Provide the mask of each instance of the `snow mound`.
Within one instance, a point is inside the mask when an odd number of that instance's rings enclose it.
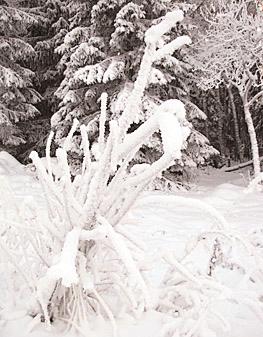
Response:
[[[25,173],[25,167],[16,159],[10,154],[9,153],[5,151],[1,151],[0,154],[0,174],[3,175],[16,175],[18,174]]]
[[[202,200],[213,206],[217,206],[220,209],[231,206],[235,203],[240,200],[244,197],[244,188],[230,183],[226,183],[220,185],[215,188],[209,193],[209,197],[205,196]]]
[[[5,151],[0,151],[0,173],[2,192],[5,196],[7,195],[6,188],[10,191],[15,201],[19,204],[26,201],[30,203],[34,200],[45,210],[46,204],[44,198],[43,198],[41,186],[32,173],[28,168],[22,164],[15,158],[12,155]],[[1,209],[2,201],[1,199],[0,206],[0,217],[1,219],[3,209]]]
[[[244,189],[242,187],[228,183],[224,183],[226,184],[222,184],[215,188],[215,189],[212,194],[212,197],[214,197],[227,201],[232,201],[237,199],[244,194],[243,193]]]

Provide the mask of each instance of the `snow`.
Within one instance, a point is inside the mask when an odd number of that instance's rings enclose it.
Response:
[[[186,114],[184,104],[180,100],[173,99],[163,102],[158,108],[157,118],[161,132],[164,153],[173,154],[175,159],[181,159],[181,151],[184,143],[190,134],[190,129],[185,126],[181,125],[180,123],[186,122]]]
[[[20,173],[24,173],[24,166],[20,163],[11,155],[7,152],[5,151],[1,151],[0,154],[0,174],[3,175],[12,175]]]
[[[102,93],[101,98],[101,112],[99,120],[99,137],[98,139],[99,149],[102,154],[103,150],[105,141],[105,126],[107,115],[107,99],[108,97],[106,93]]]
[[[237,173],[227,173],[220,170],[210,170],[201,174],[197,187],[189,192],[179,192],[175,195],[158,192],[144,193],[138,201],[124,223],[123,229],[132,236],[139,237],[155,266],[154,270],[150,271],[148,276],[155,284],[159,283],[166,271],[166,267],[161,260],[162,256],[173,253],[177,261],[181,260],[186,250],[190,251],[196,244],[190,240],[197,235],[216,228],[215,217],[209,213],[209,207],[214,207],[226,221],[231,231],[237,231],[243,236],[255,235],[254,231],[262,229],[263,210],[262,206],[263,194],[258,192],[250,193],[244,193],[246,182],[243,176]],[[76,337],[75,331],[65,332],[63,322],[58,322],[48,331],[38,316],[34,320],[26,315],[22,304],[15,310],[11,307],[4,310],[1,309],[4,303],[0,293],[0,337]],[[263,320],[252,315],[245,305],[234,301],[227,301],[223,297],[215,300],[212,305],[230,325],[230,330],[223,332],[217,329],[217,324],[212,322],[218,337],[263,337]],[[26,171],[24,167],[6,153],[0,152],[0,165],[2,177],[12,187],[16,201],[37,199],[40,208],[45,212],[45,204],[38,181]],[[134,318],[124,315],[116,319],[116,323],[120,337],[142,336],[147,337],[160,337],[160,330],[173,323],[167,315],[153,311],[148,311],[139,318]],[[231,290],[233,297],[237,296],[245,300],[251,297],[253,286],[248,290],[239,272],[217,267],[217,279],[223,278],[224,282]],[[81,328],[90,337],[110,337],[112,332],[112,327],[110,322],[99,317],[94,318]],[[194,254],[191,254],[186,269],[191,272],[196,268],[206,268],[208,263],[204,248],[201,244]],[[2,288],[4,274],[1,268],[0,283]],[[65,245],[78,237],[78,233],[73,235],[73,240],[66,240]],[[0,213],[2,216],[3,208],[0,204]],[[153,290],[151,295],[153,300],[155,295]],[[123,250],[124,259],[128,258]],[[141,262],[147,265],[147,260]],[[122,249],[117,242],[118,249]],[[212,332],[207,337],[213,336]],[[206,205],[203,209],[201,204]]]
[[[175,99],[169,99],[171,100],[167,100],[161,104],[162,105],[158,107],[158,111],[160,111],[160,113],[165,113],[170,112],[174,114],[180,122],[186,121],[186,113],[184,104],[179,100]]]
[[[40,206],[44,208],[45,202],[41,194],[42,190],[40,185],[36,181],[36,180],[32,174],[30,169],[28,169],[20,163],[12,156],[4,151],[0,151],[0,174],[2,183],[0,189],[1,189],[1,193],[5,193],[4,185],[10,186],[9,187],[13,192],[14,190],[15,197],[19,204],[23,201],[25,202],[26,200],[31,201],[34,199]],[[0,199],[0,206],[2,203],[4,199]]]
[[[168,32],[173,27],[174,27],[176,22],[180,22],[184,19],[184,15],[183,11],[179,10],[174,10],[176,11],[169,12],[165,15],[164,19],[157,25],[152,26],[146,31],[145,36],[145,40],[146,44],[154,44],[158,42],[162,36]]]
[[[160,128],[164,153],[170,154],[174,154],[174,158],[179,159],[181,158],[181,150],[183,146],[184,140],[181,126],[177,119],[174,115],[170,114],[164,114],[160,116],[159,121]]]
[[[79,280],[77,274],[75,262],[78,249],[79,240],[81,229],[79,228],[75,228],[67,234],[61,255],[58,263],[50,267],[47,274],[51,279],[58,280],[62,277],[62,283],[65,287],[69,287],[73,284],[77,284]]]

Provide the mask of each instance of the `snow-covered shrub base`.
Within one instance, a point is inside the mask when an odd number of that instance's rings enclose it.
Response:
[[[46,233],[54,261],[49,262],[49,267],[46,274],[37,285],[37,297],[46,320],[49,321],[51,316],[67,316],[69,321],[80,322],[89,315],[102,311],[112,322],[114,328],[114,318],[118,313],[112,307],[122,312],[142,312],[146,309],[151,307],[150,297],[143,277],[137,264],[143,255],[140,248],[121,233],[121,228],[115,229],[127,213],[138,195],[151,180],[173,162],[174,158],[180,158],[182,144],[189,134],[184,117],[184,108],[182,103],[175,100],[169,105],[161,106],[151,118],[135,131],[120,138],[121,133],[117,123],[112,123],[110,133],[106,141],[104,137],[105,111],[106,97],[102,97],[102,109],[99,141],[96,152],[93,148],[93,156],[97,159],[91,160],[87,131],[85,126],[80,126],[82,137],[84,156],[82,171],[72,182],[67,158],[67,148],[78,125],[76,120],[63,147],[56,150],[57,165],[60,169],[59,176],[52,168],[52,163],[49,156],[49,148],[53,133],[48,141],[46,167],[36,153],[32,153],[31,157],[37,169],[49,206],[49,213],[50,233]],[[161,131],[164,149],[164,155],[157,161],[151,165],[136,165],[127,172],[127,167],[134,154],[146,138],[159,128]],[[111,297],[115,303],[109,307],[107,303],[111,302]],[[52,235],[57,233],[55,242]],[[53,253],[62,250],[58,255]],[[180,114],[177,118],[177,108]]]

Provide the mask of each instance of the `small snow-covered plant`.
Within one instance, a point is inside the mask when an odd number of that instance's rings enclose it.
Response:
[[[216,266],[215,274],[211,275],[205,271],[197,268],[198,262],[194,265],[190,261],[196,260],[196,253],[198,256],[198,249],[194,249],[195,259],[186,254],[180,261],[171,253],[164,256],[164,261],[170,265],[161,285],[159,292],[160,296],[157,310],[168,314],[170,317],[164,325],[160,334],[161,337],[182,336],[215,337],[220,336],[224,333],[229,333],[232,329],[228,314],[225,310],[225,305],[233,310],[237,306],[243,310],[251,312],[260,320],[262,316],[261,290],[262,282],[261,276],[262,260],[259,267],[256,262],[260,255],[254,256],[249,256],[247,251],[244,255],[237,256],[242,260],[242,264],[229,263],[228,260],[221,256],[222,261]],[[227,285],[224,279],[224,275],[229,275],[235,280],[234,285]],[[202,256],[203,262],[202,267],[206,266],[206,261],[208,256],[206,251],[206,255]],[[198,245],[204,240],[204,236],[200,237]],[[239,247],[235,242],[234,247]],[[253,265],[250,261],[254,258]]]
[[[261,321],[263,307],[261,302],[262,294],[262,272],[263,268],[262,249],[262,232],[258,231],[245,236],[240,231],[234,231],[221,213],[210,205],[200,200],[176,196],[145,195],[138,200],[137,206],[158,207],[165,205],[165,209],[173,209],[174,205],[186,207],[194,207],[200,210],[203,214],[207,214],[212,221],[210,229],[196,232],[186,243],[183,250],[179,252],[168,248],[151,257],[154,262],[162,262],[168,267],[157,289],[158,297],[155,308],[159,312],[164,313],[166,318],[159,336],[164,337],[175,337],[191,336],[202,337],[211,336],[215,337],[231,330],[231,322],[228,315],[225,311],[226,306],[234,311],[237,306],[242,310],[253,314]]]
[[[62,147],[56,150],[57,165],[59,169],[53,172],[50,155],[50,146],[54,135],[52,131],[48,140],[46,152],[47,163],[46,168],[36,152],[30,154],[36,169],[48,204],[48,219],[41,222],[41,233],[31,240],[31,244],[46,263],[35,284],[37,299],[42,316],[47,323],[56,317],[65,320],[71,325],[79,325],[91,315],[101,315],[109,318],[112,323],[113,331],[116,331],[115,317],[123,312],[140,313],[152,307],[149,291],[138,262],[142,259],[143,250],[134,238],[124,231],[121,225],[128,212],[142,190],[160,173],[181,158],[181,150],[190,133],[190,124],[186,121],[184,104],[177,100],[168,100],[157,107],[151,117],[133,132],[128,132],[144,93],[154,61],[172,53],[186,44],[191,43],[188,36],[179,37],[166,45],[159,45],[159,41],[175,24],[183,19],[183,11],[177,10],[167,14],[160,23],[149,28],[145,36],[146,47],[137,79],[122,115],[106,126],[107,96],[104,92],[101,97],[101,108],[98,143],[90,149],[88,133],[90,126],[80,125],[76,119]],[[151,165],[143,164],[130,167],[130,163],[136,153],[148,138],[155,132],[160,130],[162,139],[163,155]],[[83,158],[81,172],[72,179],[68,162],[68,151],[72,145],[74,133],[79,128],[82,139]],[[109,132],[106,139],[105,130],[109,126]]]
[[[157,310],[170,316],[160,333],[161,337],[180,336],[195,336],[202,337],[211,336],[216,337],[233,330],[228,313],[224,311],[226,306],[232,310],[236,308],[254,315],[261,321],[263,307],[261,302],[262,272],[262,265],[261,252],[256,251],[249,240],[234,233],[228,234],[210,231],[199,236],[186,246],[185,254],[179,259],[174,252],[169,252],[162,257],[169,267],[160,286]],[[226,277],[230,277],[234,282],[227,282]],[[209,254],[208,246],[211,250],[211,254]],[[202,264],[199,263],[202,258]]]

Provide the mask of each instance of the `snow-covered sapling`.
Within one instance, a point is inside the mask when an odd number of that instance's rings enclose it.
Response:
[[[140,103],[149,78],[153,62],[170,54],[175,50],[190,42],[189,37],[179,38],[172,44],[158,48],[158,42],[162,35],[166,33],[179,21],[183,20],[183,14],[179,9],[166,15],[161,22],[147,31],[145,37],[146,47],[139,72],[127,105],[120,118],[109,123],[109,136],[104,135],[107,110],[107,96],[104,92],[101,98],[101,113],[99,123],[99,131],[98,144],[90,149],[88,126],[80,125],[75,121],[62,147],[57,149],[56,155],[59,177],[53,169],[49,150],[53,135],[49,137],[46,154],[46,167],[36,152],[30,153],[46,196],[49,212],[48,230],[45,230],[46,240],[50,253],[48,259],[49,268],[43,268],[43,275],[36,285],[38,299],[45,320],[58,317],[65,319],[71,324],[79,324],[91,315],[100,314],[110,319],[114,331],[116,330],[115,317],[121,312],[140,313],[152,307],[150,294],[142,272],[137,262],[144,254],[139,245],[123,236],[120,225],[140,193],[155,177],[181,157],[181,150],[190,133],[190,125],[186,120],[184,104],[178,100],[170,100],[157,107],[152,116],[133,132],[127,133],[134,120],[134,115]],[[140,169],[131,169],[130,164],[135,154],[150,136],[160,129],[163,146],[163,155],[151,165],[144,166]],[[80,173],[72,180],[67,157],[67,153],[73,140],[74,133],[79,128],[82,138],[83,161]]]

